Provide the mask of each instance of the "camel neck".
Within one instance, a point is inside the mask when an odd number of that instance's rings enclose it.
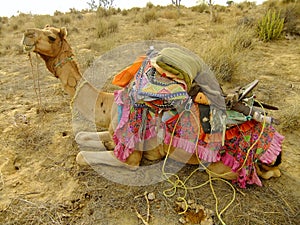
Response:
[[[110,124],[111,118],[111,109],[114,101],[114,97],[113,93],[102,92],[98,90],[87,81],[83,77],[80,72],[77,64],[73,58],[74,56],[71,48],[67,42],[63,40],[61,49],[56,57],[52,57],[41,55],[45,62],[48,69],[55,77],[59,78],[62,84],[64,91],[69,94],[72,99],[71,105],[77,109],[85,118],[92,122],[94,122],[99,126],[104,128],[108,128]]]
[[[47,57],[49,56],[41,55],[41,56],[44,60],[48,69],[55,77],[59,78],[62,84],[64,91],[72,97],[75,95],[77,85],[82,78],[82,76],[80,72],[77,64],[75,60],[74,61],[74,56],[71,48],[68,43],[64,40],[62,42],[61,49],[57,56],[55,57]]]

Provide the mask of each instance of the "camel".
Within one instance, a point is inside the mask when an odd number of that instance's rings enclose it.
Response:
[[[115,156],[113,149],[114,145],[108,150],[99,140],[103,142],[112,142],[112,138],[115,130],[118,125],[118,106],[115,102],[115,98],[114,93],[110,93],[98,90],[83,77],[74,58],[72,49],[66,39],[67,35],[66,27],[56,28],[48,25],[42,29],[35,28],[27,29],[24,33],[22,43],[25,52],[34,52],[41,56],[50,72],[61,81],[62,87],[67,94],[72,98],[71,105],[79,110],[85,118],[95,123],[106,130],[102,132],[87,132],[83,131],[76,134],[75,140],[79,145],[83,145],[97,147],[99,151],[82,151],[78,153],[76,160],[79,165],[103,164],[112,166],[128,168],[133,170],[138,168],[143,157],[149,160],[157,160],[162,159],[167,156],[177,161],[189,164],[197,165],[201,162],[197,153],[190,153],[181,148],[177,147],[171,146],[163,142],[156,146],[157,140],[156,138],[144,141],[147,151],[143,151],[138,148],[133,151],[126,159],[121,160]],[[269,159],[256,164],[254,169],[257,174],[264,179],[269,179],[272,177],[279,177],[281,174],[278,165],[280,164],[281,148],[276,153],[272,153],[272,163]],[[232,165],[226,164],[221,159],[210,163],[206,170],[211,176],[223,178],[229,180],[237,180],[240,175],[239,168],[232,169]],[[277,134],[278,139],[277,144],[281,146],[281,142],[283,137]]]

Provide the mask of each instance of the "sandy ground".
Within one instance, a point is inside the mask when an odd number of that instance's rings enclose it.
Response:
[[[74,131],[72,125],[72,115],[69,104],[70,99],[61,89],[60,83],[47,71],[43,63],[32,54],[33,72],[27,55],[21,53],[17,47],[22,37],[22,31],[16,31],[7,36],[13,40],[13,50],[0,55],[0,128],[1,132],[0,147],[0,224],[7,224],[134,224],[144,224],[137,216],[137,211],[146,219],[148,205],[150,212],[150,224],[180,224],[179,219],[183,216],[177,214],[176,198],[183,195],[183,190],[179,190],[174,196],[165,197],[162,192],[171,187],[167,181],[145,186],[129,186],[110,181],[90,167],[81,167],[76,164],[75,157],[79,150],[74,140]],[[299,151],[300,141],[299,113],[300,93],[300,38],[289,40],[282,40],[272,43],[258,43],[240,59],[240,76],[236,76],[228,86],[235,84],[243,84],[256,78],[261,80],[256,90],[258,98],[281,108],[272,114],[283,122],[276,129],[285,136],[283,148],[282,176],[263,182],[263,187],[251,186],[244,190],[238,189],[234,202],[224,214],[223,219],[229,224],[297,224],[300,220],[299,212],[300,200],[300,155]],[[215,200],[208,184],[200,188],[188,191],[187,198],[210,210],[215,210]],[[227,205],[232,197],[232,189],[223,182],[215,181],[214,185],[221,209]],[[199,173],[190,179],[189,186],[202,184],[208,179],[206,173]],[[79,58],[82,58],[83,50],[80,50],[80,41],[73,35],[70,39]],[[195,167],[184,165],[178,174],[182,179],[186,178]],[[155,199],[148,203],[142,195],[146,192],[155,194]],[[183,38],[178,43],[188,41],[191,36],[177,35]],[[39,81],[36,85],[39,89],[35,90],[33,75],[39,77]],[[37,92],[41,97],[41,106],[38,102]],[[214,215],[215,224],[221,224]]]

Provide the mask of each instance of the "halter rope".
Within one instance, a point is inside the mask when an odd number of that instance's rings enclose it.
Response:
[[[30,52],[29,51],[28,55],[31,66],[31,70],[33,78],[34,87],[34,91],[35,91],[38,103],[39,110],[40,109],[42,109],[42,107],[41,92],[39,78],[39,74],[38,63],[36,59],[36,75],[35,76],[34,69],[32,59]],[[38,58],[38,54],[36,54],[36,58],[37,60]]]

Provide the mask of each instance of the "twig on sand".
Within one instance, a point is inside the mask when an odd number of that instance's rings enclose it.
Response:
[[[150,211],[150,205],[149,200],[147,194],[148,196],[147,190],[143,195],[139,195],[134,197],[135,199],[143,196],[145,197],[147,204],[147,213],[146,218],[145,220],[135,207],[136,214],[139,219],[141,219],[144,225],[149,225]]]

